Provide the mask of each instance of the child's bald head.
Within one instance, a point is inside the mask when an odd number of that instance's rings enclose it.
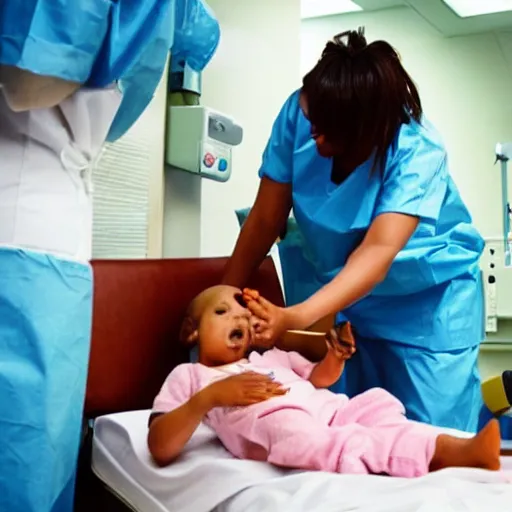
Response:
[[[241,290],[230,286],[220,285],[207,289],[194,298],[188,308],[181,332],[181,340],[189,345],[199,344],[199,359],[201,363],[211,366],[226,364],[236,361],[244,357],[252,341],[253,335],[252,316],[243,301]]]

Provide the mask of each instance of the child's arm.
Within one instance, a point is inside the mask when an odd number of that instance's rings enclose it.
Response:
[[[355,341],[348,323],[344,323],[331,330],[325,337],[327,348],[327,352],[323,359],[314,367],[309,377],[309,381],[317,388],[325,388],[329,387],[338,381],[343,372],[346,360],[350,358],[355,352]]]
[[[345,360],[341,360],[329,350],[323,360],[315,365],[308,380],[317,388],[328,388],[339,380],[343,372],[345,364]]]
[[[338,381],[344,369],[345,361],[351,357],[355,351],[355,340],[349,323],[345,322],[336,326],[327,333],[323,333],[307,331],[287,331],[288,340],[292,339],[294,345],[306,346],[308,342],[318,347],[321,341],[324,347],[323,354],[318,363],[312,362],[297,351],[284,351],[278,350],[276,354],[280,354],[280,363],[288,367],[305,380],[309,380],[316,388],[326,388]]]
[[[160,466],[165,466],[174,460],[181,452],[205,416],[212,407],[208,401],[206,389],[199,392],[194,395],[185,403],[179,407],[166,413],[154,414],[149,426],[148,443],[149,450],[155,462]]]
[[[269,376],[251,372],[247,372],[219,380],[192,395],[184,404],[174,408],[168,412],[153,417],[150,426],[148,437],[148,447],[153,458],[159,466],[164,466],[169,464],[178,457],[200,423],[209,411],[215,407],[231,407],[252,405],[276,396],[281,396],[287,392],[280,384],[271,380]]]

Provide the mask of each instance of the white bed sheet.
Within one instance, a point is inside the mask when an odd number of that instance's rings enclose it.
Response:
[[[103,482],[138,512],[272,512],[276,511],[297,512],[494,512],[512,510],[512,479],[512,473],[496,473],[467,469],[450,469],[412,480],[373,476],[340,475],[316,472],[285,471],[263,463],[233,459],[220,444],[211,430],[201,424],[180,458],[168,468],[158,469],[152,462],[146,446],[147,425],[149,410],[103,416],[96,421],[93,443],[92,465],[94,471]],[[512,457],[503,458],[504,469],[512,470]]]

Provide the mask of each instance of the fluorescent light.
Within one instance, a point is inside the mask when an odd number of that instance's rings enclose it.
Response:
[[[312,18],[337,14],[361,11],[363,9],[354,2],[350,0],[301,0],[301,18]]]
[[[484,15],[510,11],[512,11],[512,0],[443,0],[457,15],[463,18]]]

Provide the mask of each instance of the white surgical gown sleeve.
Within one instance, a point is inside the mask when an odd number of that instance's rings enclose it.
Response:
[[[419,217],[422,221],[431,222],[436,222],[447,191],[448,181],[447,156],[445,149],[437,134],[430,126],[425,127],[416,123],[412,122],[402,127],[395,143],[389,153],[386,167],[383,171],[383,180],[381,193],[377,201],[375,212],[376,216],[385,213],[399,213]]]
[[[292,181],[293,159],[294,143],[297,118],[300,112],[299,100],[299,92],[295,91],[288,99],[283,106],[274,122],[269,140],[263,154],[262,161],[259,172],[260,179],[265,177],[279,183],[289,183]]]

